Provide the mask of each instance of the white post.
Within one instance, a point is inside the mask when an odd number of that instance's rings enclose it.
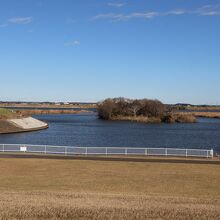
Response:
[[[166,157],[167,155],[167,149],[166,147],[165,151]]]
[[[46,144],[45,147],[44,153],[46,154],[47,150],[46,152]]]
[[[188,155],[188,150],[186,148],[186,158]]]
[[[145,148],[145,154],[147,157],[148,152],[147,154],[147,148]]]
[[[5,147],[3,143],[3,153],[5,151]]]
[[[65,155],[67,155],[67,147],[65,147]]]
[[[127,155],[128,151],[127,147],[126,149],[125,147],[125,155]]]
[[[212,148],[210,151],[211,158],[213,158],[214,154],[214,152]]]
[[[106,146],[105,151],[106,157],[108,154],[108,150]]]
[[[88,150],[86,146],[86,156],[88,154]]]

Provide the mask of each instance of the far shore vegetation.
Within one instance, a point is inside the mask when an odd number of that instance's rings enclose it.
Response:
[[[135,99],[135,100],[123,98],[112,98],[114,99],[109,98],[98,104],[98,114],[99,118],[106,120],[121,120],[141,122],[150,123],[176,123],[174,122],[181,123],[196,123],[196,117],[192,114],[186,114],[178,112],[173,112],[171,108],[158,100],[142,99]]]

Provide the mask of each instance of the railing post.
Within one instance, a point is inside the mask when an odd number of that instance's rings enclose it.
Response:
[[[5,145],[3,143],[3,153],[5,150]]]
[[[212,148],[210,151],[211,158],[213,158],[214,154],[214,152]]]
[[[167,157],[167,148],[165,148],[165,154]]]
[[[88,153],[88,148],[86,146],[86,156]]]
[[[145,155],[147,156],[148,155],[147,148],[145,148]]]
[[[67,147],[65,147],[65,155],[67,155]]]
[[[46,144],[45,147],[44,153],[46,154],[47,153]]]
[[[186,148],[186,157],[188,157],[188,150]]]
[[[125,155],[127,155],[128,151],[127,147],[126,149],[125,147]]]
[[[106,146],[105,150],[105,154],[107,157],[108,153],[108,148]]]

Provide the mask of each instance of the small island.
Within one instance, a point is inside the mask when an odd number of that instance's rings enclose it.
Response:
[[[4,109],[5,108],[0,108],[0,134],[4,134],[15,133],[33,131],[40,130],[48,128],[48,124],[46,123],[29,116],[28,117],[18,113],[12,110]]]
[[[116,121],[114,120],[127,121],[131,121],[149,123],[188,123],[194,123],[197,121],[195,116],[192,114],[186,113],[188,114],[173,111],[169,106],[164,104],[158,100],[143,99],[139,99],[132,100],[134,99],[120,98],[112,98],[114,99],[109,98],[99,103],[97,109],[99,118],[102,119]]]

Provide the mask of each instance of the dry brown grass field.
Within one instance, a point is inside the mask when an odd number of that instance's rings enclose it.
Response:
[[[0,107],[17,107],[21,108],[23,107],[27,108],[25,107],[34,108],[61,108],[59,109],[66,108],[95,108],[97,107],[96,104],[79,104],[81,103],[77,104],[62,104],[58,105],[54,104],[50,103],[52,104],[40,103],[0,103]]]
[[[51,110],[53,109],[46,109],[44,110],[36,109],[22,110],[18,110],[17,112],[23,114],[21,115],[27,116],[41,114],[74,114],[87,113],[92,111],[86,110],[76,110],[68,109],[64,109],[60,108],[62,109]]]
[[[215,118],[220,118],[220,112],[193,112],[193,115],[196,117],[200,117]]]
[[[0,219],[220,219],[220,165],[208,164],[164,163],[146,162],[110,161],[68,160],[60,159],[0,158]]]

